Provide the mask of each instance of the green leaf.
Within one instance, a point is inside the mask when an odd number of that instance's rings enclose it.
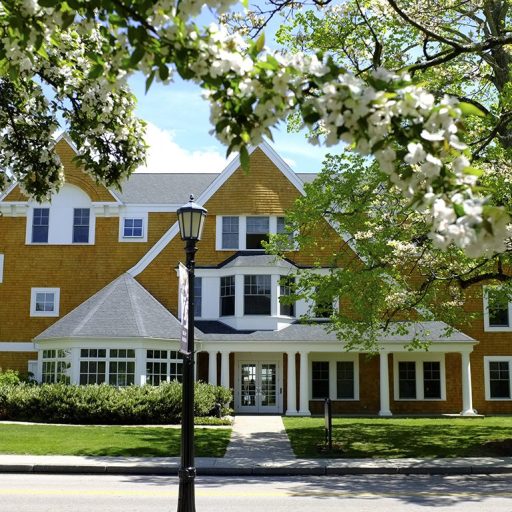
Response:
[[[155,71],[152,71],[148,77],[147,77],[145,85],[145,94],[146,92],[146,95],[149,90],[155,77]]]
[[[102,64],[96,64],[91,70],[88,75],[88,78],[93,79],[97,78],[103,74],[104,70],[104,68]]]
[[[159,68],[159,76],[162,81],[164,81],[168,79],[169,75],[169,68],[165,65],[160,65]]]
[[[464,115],[472,115],[480,117],[485,117],[485,112],[473,104],[472,103],[464,102],[460,102],[459,105],[458,105]]]
[[[249,172],[250,166],[250,159],[248,151],[246,146],[245,145],[240,148],[240,158],[241,166],[244,172]]]
[[[263,50],[265,43],[265,38],[264,33],[261,33],[261,34],[255,43],[255,48],[257,52],[258,53],[259,53]]]
[[[130,67],[134,67],[141,61],[145,54],[145,48],[141,46],[137,46],[133,52],[130,57],[129,62]]]
[[[461,217],[465,215],[465,213],[463,205],[459,204],[453,204],[453,207],[457,217]]]
[[[482,176],[483,172],[481,169],[470,166],[471,167],[466,167],[463,172],[464,172],[464,174],[476,176],[478,177]]]

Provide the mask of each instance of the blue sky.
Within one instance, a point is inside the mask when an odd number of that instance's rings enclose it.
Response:
[[[149,92],[145,95],[145,78],[141,75],[135,75],[128,81],[138,100],[137,115],[148,123],[148,127],[146,140],[150,147],[146,172],[220,172],[227,163],[225,156],[226,148],[219,143],[214,136],[209,134],[212,127],[209,121],[209,104],[201,97],[201,88],[190,82],[185,82],[176,77],[176,82],[166,85],[154,82]],[[306,142],[305,133],[288,133],[284,122],[273,134],[274,140],[273,147],[295,172],[320,172],[323,159],[329,151],[323,147],[313,146]],[[266,34],[266,42],[270,47],[279,20],[278,16]],[[202,15],[200,20],[207,25],[212,19]]]
[[[153,85],[145,95],[145,78],[141,75],[136,75],[130,79],[129,83],[138,100],[137,115],[148,123],[147,142],[151,146],[146,172],[220,172],[227,163],[225,158],[226,148],[209,132],[212,127],[209,121],[209,104],[201,97],[201,89],[193,83],[183,81],[179,79],[175,82],[167,85],[159,83]],[[295,172],[318,172],[327,149],[313,146],[307,143],[304,133],[288,133],[284,123],[273,133],[274,139],[273,147]]]

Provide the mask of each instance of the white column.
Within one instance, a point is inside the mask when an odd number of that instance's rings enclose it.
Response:
[[[271,275],[271,316],[278,316],[280,312],[279,301],[279,283],[280,275]]]
[[[393,416],[390,410],[389,391],[389,384],[388,361],[388,352],[381,350],[380,355],[380,405],[379,416]]]
[[[227,351],[222,351],[221,354],[221,385],[227,388],[229,387],[229,352]]]
[[[146,372],[146,350],[141,348],[137,348],[139,349],[135,349],[135,384],[142,385],[146,384],[146,377],[147,379]]]
[[[70,358],[71,356],[71,365],[70,384],[80,384],[80,348],[75,347],[69,350],[71,350]],[[39,383],[41,381],[42,361],[41,362],[42,354],[42,350],[39,350],[38,357],[38,374],[36,377]]]
[[[297,415],[296,400],[296,371],[295,356],[295,352],[287,352],[287,403],[286,416],[292,416]]]
[[[473,408],[472,399],[471,369],[470,362],[470,352],[461,352],[462,374],[462,393],[463,409],[460,415],[467,416],[473,416],[476,414]]]
[[[240,318],[244,317],[244,275],[235,275],[235,317]]]
[[[300,354],[300,408],[298,414],[302,416],[310,416],[311,414],[309,410],[309,379],[308,356],[309,352],[301,351]]]
[[[213,385],[217,385],[217,351],[215,350],[211,350],[208,352],[209,356],[208,381],[209,383]]]

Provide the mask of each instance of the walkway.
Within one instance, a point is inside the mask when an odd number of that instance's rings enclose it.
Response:
[[[264,460],[273,461],[295,459],[288,437],[285,430],[281,416],[235,416],[231,438],[224,459],[247,459],[255,461],[260,461]]]

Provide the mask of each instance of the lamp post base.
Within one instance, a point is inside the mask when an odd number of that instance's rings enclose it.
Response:
[[[180,468],[179,473],[179,481],[178,512],[195,512],[195,485],[196,469],[192,466],[187,468]]]

